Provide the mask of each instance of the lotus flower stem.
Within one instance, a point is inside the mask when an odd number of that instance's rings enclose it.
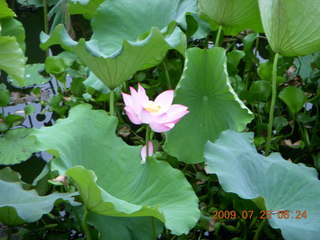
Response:
[[[146,152],[146,160],[148,160],[149,156],[149,147],[150,133],[150,129],[149,125],[146,125],[146,132],[145,136]]]
[[[110,90],[110,95],[109,106],[110,116],[114,116],[114,90]]]
[[[220,40],[219,42],[221,36],[222,28],[223,28],[220,24],[216,38],[215,45],[215,47],[218,47],[219,45]]]
[[[83,212],[82,225],[86,235],[86,239],[89,240],[91,240],[91,235],[90,230],[87,223],[88,211],[85,205],[83,208]]]
[[[166,79],[167,83],[167,87],[168,89],[172,89],[172,86],[170,77],[167,66],[164,60],[163,64],[165,72]]]
[[[277,52],[274,58],[273,68],[272,77],[272,97],[271,102],[269,115],[268,128],[266,146],[266,156],[268,156],[270,152],[272,131],[273,121],[274,115],[274,111],[277,93],[277,68],[279,55]]]

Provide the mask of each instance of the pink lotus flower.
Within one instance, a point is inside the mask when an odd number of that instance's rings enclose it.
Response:
[[[143,123],[148,124],[153,131],[158,133],[165,132],[173,128],[178,121],[185,115],[189,112],[187,107],[182,105],[176,104],[172,104],[174,95],[174,90],[169,90],[165,91],[156,97],[154,101],[149,100],[144,88],[139,85],[137,92],[132,86],[130,89],[131,95],[122,93],[125,105],[125,110],[129,118],[133,123],[138,125]]]

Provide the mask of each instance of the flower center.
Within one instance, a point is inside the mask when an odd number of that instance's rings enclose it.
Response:
[[[144,107],[144,109],[151,113],[158,113],[161,109],[161,107],[159,105],[152,101],[148,101],[143,107]]]

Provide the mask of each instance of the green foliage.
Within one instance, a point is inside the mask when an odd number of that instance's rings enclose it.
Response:
[[[26,66],[25,64],[24,81],[24,82],[22,86],[26,86],[39,85],[43,84],[49,81],[50,79],[51,78],[47,76],[43,76],[41,73],[45,70],[45,65],[43,64],[27,64]],[[18,81],[11,77],[8,78],[12,81],[12,85],[17,86],[21,86]]]
[[[279,98],[284,101],[287,105],[289,109],[290,112],[295,113],[299,112],[300,110],[306,102],[307,98],[304,92],[299,88],[291,86],[289,86],[281,91],[279,94]]]
[[[306,239],[317,240],[319,235],[319,183],[317,171],[320,167],[320,137],[319,133],[320,73],[319,11],[314,0],[301,1],[293,0],[210,0],[131,0],[22,0],[5,2],[0,0],[0,71],[0,149],[0,238],[17,239],[165,239]],[[189,113],[180,119],[174,105],[169,108],[173,91],[169,91],[153,102],[145,102],[145,98],[134,96],[134,105],[120,93],[129,93],[139,85],[144,88],[151,101],[164,91],[175,88],[173,103],[187,105]],[[131,122],[135,116],[143,121],[170,121],[164,123],[170,130],[165,133],[151,133],[146,126]],[[153,152],[145,164],[141,163],[141,146],[150,140],[153,144]],[[37,40],[43,25],[49,35],[41,33],[41,53]],[[267,211],[268,221],[260,219],[261,211]],[[138,113],[130,117],[129,105]],[[250,212],[254,212],[254,217],[242,217]],[[17,11],[17,17],[8,5]]]
[[[0,84],[0,107],[4,107],[7,106],[10,100],[10,93],[4,84]]]
[[[223,130],[231,128],[237,131],[242,131],[245,127],[252,119],[252,114],[239,99],[231,87],[228,81],[227,64],[227,60],[224,49],[220,48],[213,48],[210,50],[203,50],[195,48],[190,48],[186,54],[186,65],[180,82],[176,90],[175,103],[187,106],[190,112],[167,134],[167,138],[165,146],[165,150],[170,154],[177,157],[179,161],[190,163],[198,163],[204,161],[203,156],[203,151],[205,143],[209,140],[214,141]]]
[[[31,129],[18,128],[20,129],[11,130],[7,134],[0,138],[0,164],[12,165],[13,164],[19,163],[28,159],[35,150],[34,143],[35,145],[36,139],[34,136],[29,135]]]
[[[104,0],[70,0],[68,3],[68,9],[71,15],[72,14],[80,14],[85,15],[83,16],[89,19],[90,19],[96,14],[96,10],[99,6],[100,4],[104,2]]]
[[[158,64],[162,61],[164,56],[169,49],[176,49],[183,54],[185,50],[186,44],[185,36],[181,30],[176,26],[175,21],[186,27],[185,18],[185,13],[195,11],[195,3],[191,0],[187,2],[177,1],[166,1],[165,4],[161,1],[153,2],[152,7],[143,0],[138,1],[122,3],[121,1],[107,1],[101,4],[97,10],[97,14],[93,17],[92,21],[93,35],[90,41],[86,42],[82,39],[77,43],[72,41],[65,30],[60,26],[57,27],[50,37],[42,34],[41,38],[42,44],[42,48],[47,48],[52,45],[56,44],[60,44],[67,50],[74,52],[89,68],[95,75],[111,89],[115,88],[128,79],[138,70],[149,68]],[[160,14],[154,4],[161,5],[164,14]],[[142,6],[151,7],[149,11]],[[132,22],[136,23],[136,27],[132,27]],[[106,30],[111,34],[105,35]],[[148,21],[144,21],[147,17]]]
[[[222,26],[224,31],[226,35],[235,35],[242,31],[247,29],[251,29],[257,32],[263,32],[258,4],[258,0],[246,0],[242,1],[234,0],[200,0],[199,2],[200,14],[205,20],[209,22],[212,30],[217,30],[219,26]]]
[[[291,215],[287,218],[282,218],[277,215],[273,215],[269,220],[270,225],[274,228],[280,228],[285,239],[316,239],[319,234],[319,230],[318,226],[320,222],[319,215],[320,194],[319,189],[320,184],[317,171],[313,168],[308,167],[291,163],[285,160],[277,153],[273,153],[268,157],[258,154],[252,142],[253,133],[235,133],[229,129],[221,134],[218,140],[214,143],[207,142],[205,150],[206,165],[206,172],[218,174],[217,175],[224,190],[238,194],[241,198],[248,199],[254,199],[263,196],[266,209],[271,211],[288,210]],[[299,216],[299,210],[301,214],[306,210],[306,217]]]
[[[17,42],[15,37],[4,36],[0,36],[0,70],[3,70],[17,80],[20,85],[24,85],[23,75],[24,77],[24,72],[25,58],[22,50]]]
[[[158,220],[151,217],[129,217],[131,218],[115,217],[106,216],[95,214],[90,214],[88,220],[90,224],[94,226],[99,230],[100,234],[99,239],[103,240],[106,239],[120,240],[125,239],[136,239],[153,240],[162,232],[163,228],[163,224]]]
[[[167,163],[150,159],[147,165],[140,164],[140,148],[129,146],[114,134],[117,123],[116,117],[109,117],[105,111],[92,111],[90,105],[79,105],[71,110],[69,117],[64,120],[59,120],[55,126],[33,131],[37,139],[36,149],[53,153],[59,152],[59,158],[52,162],[53,169],[58,170],[60,174],[68,174],[76,184],[87,208],[93,212],[109,216],[127,217],[152,216],[164,222],[166,227],[176,234],[187,233],[194,225],[199,217],[197,205],[197,199],[188,183],[180,172],[170,167]]]
[[[19,225],[25,222],[34,222],[40,219],[42,215],[50,212],[55,202],[60,199],[67,201],[71,204],[75,206],[80,204],[74,201],[73,196],[78,195],[75,193],[64,193],[64,194],[56,192],[46,196],[39,196],[35,190],[27,191],[23,189],[21,184],[17,181],[19,177],[13,177],[13,173],[7,170],[0,170],[1,174],[0,175],[1,177],[0,182],[1,190],[7,194],[0,194],[0,221],[6,224],[11,225]]]
[[[308,0],[304,1],[294,0],[287,0],[283,1],[277,0],[259,0],[259,4],[262,22],[266,36],[274,52],[278,53],[283,56],[297,56],[306,55],[320,50],[320,29],[316,28],[320,20],[319,8],[316,8],[317,0]]]
[[[25,52],[25,31],[23,27],[22,23],[15,19],[11,18],[0,19],[1,31],[1,35],[4,36],[13,36],[17,39],[16,40],[23,52]]]
[[[9,8],[8,7],[7,2],[4,0],[0,0],[0,19],[5,18],[11,18],[15,16],[15,13]]]

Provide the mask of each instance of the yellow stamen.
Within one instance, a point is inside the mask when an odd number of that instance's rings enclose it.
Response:
[[[158,113],[161,109],[161,107],[159,105],[152,101],[147,101],[149,102],[144,105],[144,109],[151,113]]]

